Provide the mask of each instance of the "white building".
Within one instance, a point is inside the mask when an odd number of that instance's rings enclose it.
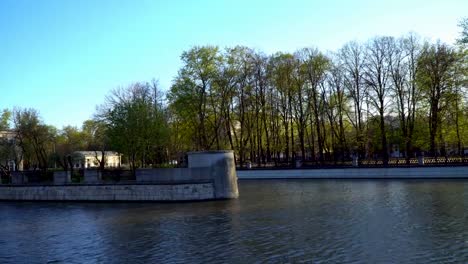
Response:
[[[102,157],[102,151],[77,151],[73,153],[73,162],[75,168],[94,168],[99,167],[100,162]],[[105,158],[105,168],[116,168],[121,166],[121,154],[117,152],[111,151],[105,151],[104,160]]]

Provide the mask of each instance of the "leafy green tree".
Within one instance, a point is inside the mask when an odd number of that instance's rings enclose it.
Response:
[[[156,89],[152,89],[148,83],[136,83],[126,88],[121,88],[113,90],[107,98],[106,104],[99,115],[100,120],[106,124],[106,134],[113,149],[124,154],[128,158],[131,168],[134,173],[137,167],[144,167],[162,162],[165,156],[168,135],[167,122],[162,106],[159,102],[157,96]]]
[[[248,160],[255,160],[255,156],[259,156],[254,154],[257,150],[256,146],[261,136],[258,127],[255,126],[255,118],[258,117],[258,111],[256,111],[254,101],[257,85],[255,84],[254,69],[254,51],[246,47],[238,46],[232,49],[228,49],[225,55],[227,63],[224,67],[228,73],[222,76],[227,77],[232,81],[225,81],[228,85],[227,90],[229,102],[225,108],[228,113],[227,118],[230,124],[228,131],[232,132],[230,136],[233,140],[234,150],[237,151],[239,160],[241,166]]]
[[[458,26],[463,30],[460,32],[460,36],[458,40],[457,38],[457,42],[460,44],[468,44],[468,17],[467,18],[463,18],[459,23]]]
[[[108,136],[106,124],[100,120],[96,119],[88,120],[83,122],[82,129],[83,135],[86,139],[86,146],[83,147],[89,151],[93,151],[95,160],[99,163],[99,167],[101,171],[104,170],[106,161],[106,151],[110,151],[110,140]]]
[[[426,44],[418,62],[418,81],[422,88],[429,107],[429,140],[430,146],[429,151],[431,155],[437,155],[438,153],[445,154],[445,149],[441,139],[442,135],[440,129],[442,118],[442,111],[446,110],[450,96],[453,92],[454,85],[455,80],[454,76],[457,57],[455,50],[447,45],[439,42],[435,44]],[[436,137],[439,136],[440,152],[437,151]]]
[[[187,131],[197,145],[193,147],[197,150],[205,150],[212,149],[214,146],[219,147],[219,130],[222,126],[217,122],[220,115],[218,101],[216,100],[217,94],[215,87],[215,82],[219,73],[219,68],[222,58],[217,47],[209,46],[204,47],[195,47],[188,51],[183,53],[181,57],[183,65],[169,93],[168,97],[172,110],[178,120],[192,124],[194,129]]]
[[[16,108],[13,112],[13,120],[14,126],[13,130],[16,135],[15,143],[21,148],[22,156],[23,154],[26,169],[34,169],[38,168],[43,171],[47,171],[49,164],[49,157],[53,151],[53,139],[55,136],[55,128],[44,124],[40,118],[38,111],[34,109],[24,109]]]
[[[8,130],[10,126],[9,123],[10,122],[12,113],[7,109],[5,109],[1,112],[0,117],[0,131],[4,130]]]
[[[269,64],[271,82],[277,93],[277,107],[283,128],[278,136],[281,135],[280,139],[284,139],[279,147],[285,155],[285,162],[291,162],[290,155],[294,154],[294,150],[293,146],[294,138],[292,112],[292,105],[294,84],[294,80],[293,76],[295,68],[296,61],[293,54],[285,53],[275,53],[270,59],[270,66]]]
[[[16,160],[16,156],[15,147],[14,141],[9,139],[5,136],[0,136],[0,175],[4,176],[8,176],[10,168],[8,162],[11,160]],[[11,117],[11,113],[8,109],[4,109],[0,115],[0,133],[7,133],[9,129],[9,122]]]
[[[10,166],[10,161],[18,162],[19,158],[18,153],[19,155],[18,150],[16,146],[15,141],[6,137],[0,137],[0,176],[7,177],[9,176],[9,173],[11,169]],[[15,170],[19,168],[14,168]]]
[[[82,131],[75,127],[69,126],[65,126],[62,130],[58,132],[56,138],[55,136],[54,145],[55,153],[53,154],[54,162],[64,169],[66,171],[72,171],[74,166],[74,151],[84,150],[87,142],[86,134]]]

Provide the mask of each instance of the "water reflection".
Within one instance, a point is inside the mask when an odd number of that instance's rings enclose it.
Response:
[[[308,261],[316,263],[389,263],[468,262],[468,183],[464,181],[366,181],[305,180],[283,181],[240,181],[241,198],[237,200],[204,202],[159,204],[149,203],[108,204],[76,203],[0,203],[0,263],[43,263],[53,260],[60,263],[87,262],[112,263],[218,263],[295,262]]]

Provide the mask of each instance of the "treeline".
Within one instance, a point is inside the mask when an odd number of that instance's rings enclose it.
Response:
[[[246,47],[236,47],[223,50],[213,46],[196,47],[182,54],[183,65],[168,94],[168,106],[171,113],[172,132],[178,137],[175,141],[179,150],[234,149],[240,164],[247,160],[259,163],[278,161],[290,162],[298,157],[320,163],[348,159],[352,154],[364,158],[381,158],[385,165],[388,161],[391,147],[397,146],[405,158],[413,157],[417,151],[424,151],[433,156],[463,153],[467,129],[467,107],[465,95],[467,71],[467,56],[465,49],[440,42],[433,43],[423,42],[413,33],[400,38],[388,37],[376,37],[365,43],[351,42],[335,52],[326,54],[316,49],[307,48],[291,53],[279,53],[268,55]]]
[[[155,82],[149,83],[136,83],[126,88],[117,88],[110,92],[103,105],[99,106],[93,120],[86,120],[80,128],[69,126],[64,127],[60,130],[52,126],[44,124],[37,110],[16,108],[12,111],[4,110],[0,122],[0,142],[0,169],[5,173],[12,169],[8,167],[7,161],[14,161],[17,171],[21,163],[25,170],[39,170],[46,171],[50,168],[61,168],[65,170],[73,170],[76,160],[75,152],[86,150],[95,152],[95,159],[101,170],[106,166],[106,151],[116,151],[123,154],[124,162],[130,169],[134,170],[139,167],[154,166],[170,162],[168,150],[169,142],[169,128],[167,110],[161,98],[161,93],[158,89]]]
[[[468,64],[465,33],[455,47],[441,42],[423,41],[412,33],[402,37],[375,37],[364,43],[350,42],[335,52],[323,52],[313,48],[305,48],[292,53],[279,52],[271,55],[246,47],[239,46],[222,50],[214,46],[195,47],[183,53],[181,57],[183,64],[167,93],[160,91],[155,81],[137,83],[111,91],[92,119],[84,122],[81,128],[67,126],[60,130],[43,123],[35,109],[16,109],[4,111],[0,123],[0,129],[14,131],[15,145],[5,139],[0,144],[0,160],[23,161],[25,169],[58,167],[72,169],[72,153],[77,150],[93,150],[102,157],[107,149],[123,153],[124,161],[132,168],[163,165],[182,158],[186,151],[225,149],[233,149],[239,166],[250,160],[259,164],[273,162],[291,162],[298,158],[322,163],[348,160],[354,155],[364,158],[381,159],[385,164],[397,147],[401,156],[409,159],[421,151],[432,156],[463,155],[468,136],[468,107],[466,95]]]

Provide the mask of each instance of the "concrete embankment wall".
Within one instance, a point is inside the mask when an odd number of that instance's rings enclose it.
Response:
[[[268,170],[266,169],[238,170],[237,173],[239,179],[386,179],[435,179],[468,178],[468,166],[460,166],[458,167],[421,167],[399,168],[351,168],[329,169],[300,169]]]
[[[214,195],[213,183],[199,183],[197,184],[159,185],[152,185],[146,184],[142,185],[136,184],[126,185],[122,184],[106,185],[68,185],[58,186],[54,185],[32,186],[0,186],[0,200],[17,200],[40,201],[175,201],[204,200],[213,199]]]
[[[161,183],[186,182],[209,181],[213,182],[214,195],[213,199],[227,199],[236,198],[239,196],[234,158],[232,151],[212,151],[210,152],[194,152],[188,153],[188,168],[182,168],[168,169],[164,168],[158,169],[141,169],[136,171],[136,180],[140,183],[148,183],[157,184]]]
[[[238,197],[237,178],[234,159],[232,151],[211,151],[207,152],[197,152],[189,153],[189,168],[163,169],[140,169],[136,171],[136,182],[121,184],[103,183],[100,171],[92,170],[84,170],[84,184],[79,183],[71,184],[70,172],[54,172],[54,184],[46,185],[38,185],[30,184],[26,175],[20,172],[12,173],[12,184],[0,185],[0,200],[18,200],[69,201],[181,201],[196,200],[229,199]]]

